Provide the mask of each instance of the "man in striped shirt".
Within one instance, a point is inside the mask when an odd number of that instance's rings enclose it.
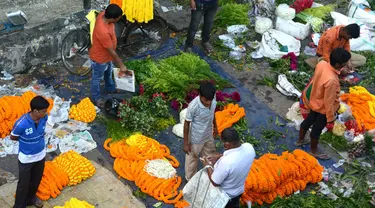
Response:
[[[31,110],[30,112],[20,117],[16,122],[10,137],[13,140],[19,141],[19,153],[18,157],[19,173],[19,179],[16,192],[16,196],[14,208],[26,208],[26,206],[34,205],[39,208],[44,206],[43,205],[42,201],[36,197],[36,193],[43,175],[46,152],[45,149],[45,142],[44,137],[47,118],[47,111],[49,104],[47,100],[41,96],[37,96],[32,99],[30,104]]]

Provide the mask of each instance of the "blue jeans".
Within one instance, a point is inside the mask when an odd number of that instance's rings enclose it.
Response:
[[[108,92],[112,92],[116,90],[114,81],[112,77],[113,69],[113,63],[111,62],[104,63],[102,64],[91,61],[92,74],[91,83],[91,97],[94,102],[98,101],[100,97],[100,83],[104,76],[105,86],[105,90]]]

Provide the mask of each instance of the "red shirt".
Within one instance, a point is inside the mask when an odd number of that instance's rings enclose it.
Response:
[[[108,50],[106,49],[111,48],[115,50],[117,46],[117,40],[115,32],[115,28],[113,23],[108,24],[103,20],[104,16],[104,12],[101,12],[98,16],[96,20],[95,27],[93,33],[92,40],[92,46],[89,51],[89,55],[91,60],[93,60],[93,61],[101,64],[112,61],[113,59]]]

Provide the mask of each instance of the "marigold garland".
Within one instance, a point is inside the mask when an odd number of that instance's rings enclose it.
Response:
[[[83,200],[82,201],[77,199],[78,198],[71,198],[69,201],[65,202],[64,206],[54,206],[54,208],[94,208],[96,207]]]
[[[218,111],[215,113],[215,117],[218,130],[218,132],[220,135],[222,131],[227,128],[231,127],[234,123],[238,122],[241,118],[246,116],[245,109],[237,104],[229,103],[231,104],[226,105],[222,111]]]
[[[45,162],[45,166],[42,179],[40,184],[38,188],[37,194],[36,194],[38,198],[45,201],[51,198],[55,198],[60,194],[62,189],[66,186],[68,185],[69,181],[68,175],[60,169],[60,168],[50,161],[46,161],[48,162]]]
[[[109,4],[115,4],[122,8],[123,12],[126,16],[126,19],[131,22],[138,21],[136,22],[142,23],[146,23],[153,19],[154,16],[153,11],[154,13],[153,4],[153,0],[111,0]]]
[[[37,94],[31,91],[26,92],[20,96],[4,96],[0,98],[0,134],[1,138],[4,138],[9,135],[13,128],[14,124],[21,116],[30,111],[30,103],[33,98],[37,96]],[[50,104],[49,108],[47,109],[48,113],[52,110],[53,106],[53,99],[50,98],[46,98]]]
[[[89,123],[95,120],[96,116],[96,110],[94,105],[88,97],[82,100],[76,105],[71,106],[69,113],[69,118],[87,123]]]
[[[354,117],[358,125],[358,129],[361,131],[366,130],[370,130],[375,129],[375,96],[371,94],[363,87],[360,86],[350,87],[349,93],[341,95],[341,99],[342,101],[347,103],[351,108],[352,114]]]
[[[307,183],[316,183],[322,180],[322,173],[324,168],[320,165],[316,159],[306,152],[297,149],[292,152],[294,153],[284,152],[279,156],[275,154],[266,154],[254,161],[245,183],[245,191],[241,198],[242,205],[249,201],[262,205],[264,202],[270,205],[277,196],[283,197],[290,195],[299,190],[305,190]]]
[[[137,186],[141,189],[141,191],[148,194],[156,199],[168,204],[176,204],[180,205],[184,202],[180,202],[183,196],[182,191],[177,191],[181,183],[181,177],[175,177],[167,179],[159,178],[152,176],[144,170],[146,164],[146,160],[161,159],[167,159],[171,164],[175,168],[179,166],[179,163],[177,159],[171,155],[167,146],[161,144],[153,139],[140,134],[135,134],[127,139],[111,143],[112,139],[110,138],[104,142],[104,148],[110,152],[111,156],[115,158],[114,165],[114,170],[123,178],[130,181],[134,181]]]

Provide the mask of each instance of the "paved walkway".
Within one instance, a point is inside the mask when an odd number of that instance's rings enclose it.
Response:
[[[60,195],[55,199],[51,199],[45,202],[44,203],[44,208],[52,208],[55,206],[61,206],[71,198],[75,197],[80,200],[84,200],[98,208],[142,208],[146,206],[133,196],[131,189],[120,181],[108,170],[95,162],[91,161],[96,168],[96,174],[91,178],[78,185],[70,187],[65,187]],[[5,184],[0,187],[0,208],[10,208],[14,203],[14,196],[16,189],[17,181]]]

